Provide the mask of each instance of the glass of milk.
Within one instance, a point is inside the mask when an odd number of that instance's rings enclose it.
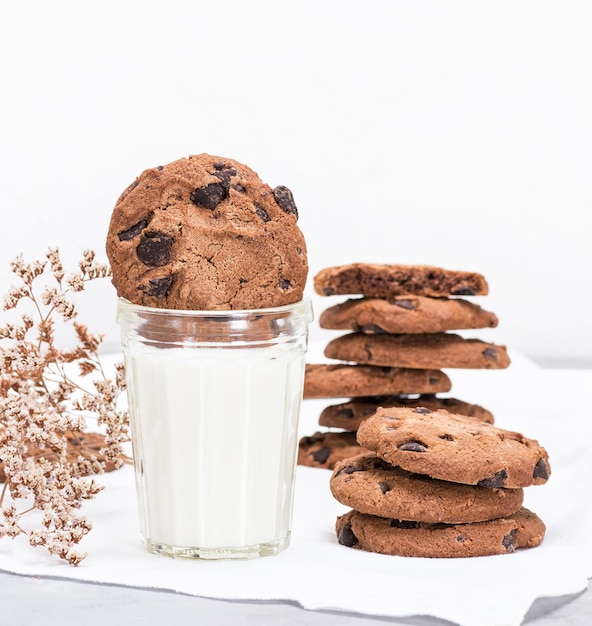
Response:
[[[300,407],[302,399],[305,359],[312,308],[309,300],[278,308],[241,311],[190,311],[159,309],[135,305],[120,298],[118,312],[127,377],[129,409],[141,532],[147,550],[174,557],[210,559],[247,558],[275,554],[288,546],[290,537]]]

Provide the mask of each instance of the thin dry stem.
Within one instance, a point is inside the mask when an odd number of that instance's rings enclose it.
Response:
[[[67,277],[57,248],[50,248],[45,259],[26,263],[20,254],[10,265],[20,284],[10,288],[4,300],[5,311],[28,303],[37,318],[23,312],[19,322],[0,325],[0,480],[4,483],[0,492],[0,538],[25,536],[31,546],[42,548],[76,566],[87,556],[77,550],[78,544],[93,526],[80,511],[83,501],[94,497],[103,489],[91,475],[114,469],[130,461],[124,452],[124,444],[129,441],[127,412],[118,407],[118,401],[125,388],[123,364],[116,365],[114,381],[105,374],[98,351],[103,336],[90,333],[86,325],[76,321],[77,313],[73,295],[84,290],[89,282],[110,275],[109,266],[95,262],[95,252],[85,251],[76,271]],[[77,343],[72,349],[60,349],[56,344],[55,327],[56,317],[63,323],[72,325]],[[24,515],[41,517],[38,527],[30,529],[21,523]],[[86,432],[88,418],[104,431],[105,436]],[[39,290],[36,281],[49,272],[51,284]],[[69,372],[76,366],[76,375]]]

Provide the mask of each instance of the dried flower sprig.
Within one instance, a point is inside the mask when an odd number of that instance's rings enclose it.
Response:
[[[117,402],[125,388],[123,364],[116,365],[114,381],[106,375],[97,351],[103,336],[91,334],[86,326],[76,321],[77,310],[73,300],[74,294],[83,291],[89,281],[110,276],[109,266],[97,262],[93,251],[85,251],[76,272],[66,276],[58,249],[50,248],[45,259],[26,263],[20,254],[10,265],[20,284],[10,288],[4,300],[4,311],[28,304],[32,312],[23,313],[18,322],[0,325],[0,538],[25,535],[31,546],[40,546],[72,564],[78,564],[86,555],[77,551],[77,545],[93,526],[80,512],[82,502],[97,495],[103,488],[92,476],[119,467],[130,459],[124,454],[124,445],[129,439],[127,411],[120,409]],[[64,351],[56,345],[56,322],[73,326],[76,342],[75,347]],[[86,433],[87,418],[94,418],[105,434]],[[37,293],[37,280],[49,269],[51,284]],[[36,514],[37,528],[28,524],[30,514]],[[77,375],[69,372],[77,366]]]

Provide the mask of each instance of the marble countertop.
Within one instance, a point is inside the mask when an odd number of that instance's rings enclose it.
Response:
[[[450,622],[431,617],[387,618],[359,616],[348,613],[305,610],[292,603],[254,601],[246,602],[215,600],[163,591],[94,584],[60,579],[20,576],[0,571],[0,623],[12,626],[28,626],[40,622],[47,626],[100,626],[124,623],[128,626],[150,624],[173,624],[177,626],[193,625],[198,622],[210,626],[220,626],[230,624],[261,624],[266,619],[275,625],[340,626],[377,626],[384,624],[403,626],[450,626]],[[523,623],[530,626],[555,626],[565,624],[573,626],[589,626],[592,622],[592,593],[589,586],[586,591],[577,595],[538,599],[531,607]]]

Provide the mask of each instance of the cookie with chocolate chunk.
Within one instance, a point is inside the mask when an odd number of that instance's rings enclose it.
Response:
[[[484,277],[477,272],[456,271],[432,266],[387,264],[354,263],[346,265],[324,268],[314,276],[314,288],[317,293],[324,296],[337,295],[360,295],[373,298],[389,299],[402,295],[417,295],[433,297],[466,296],[488,295],[488,285]]]
[[[535,440],[529,439],[520,433],[510,431],[464,416],[453,414],[443,410],[433,411],[425,407],[412,408],[379,408],[376,413],[363,421],[357,432],[358,443],[374,452],[389,463],[415,473],[424,474],[436,479],[494,488],[519,488],[546,483],[551,473],[547,451]]]
[[[77,470],[82,475],[98,474],[104,471],[110,472],[116,469],[116,465],[114,461],[106,458],[102,452],[107,446],[105,436],[99,433],[80,431],[66,431],[65,435],[66,443],[65,453],[67,462],[73,465],[77,465]],[[60,459],[61,451],[49,445],[41,446],[37,443],[32,441],[26,441],[27,450],[24,456],[36,460],[43,458],[52,462],[56,462]],[[4,464],[0,458],[0,484],[5,482],[6,478]],[[99,464],[104,463],[104,468]]]
[[[511,362],[505,347],[472,338],[465,338],[453,333],[405,334],[398,335],[382,334],[351,333],[333,339],[326,345],[324,354],[329,358],[369,365],[427,369],[431,368],[436,369],[444,368],[501,369],[508,367]]]
[[[449,377],[442,371],[435,369],[413,369],[343,364],[306,364],[304,386],[304,398],[330,398],[364,396],[445,392],[450,390],[451,384]]]
[[[358,444],[356,440],[356,434],[352,432],[317,432],[312,435],[303,437],[299,440],[298,459],[298,465],[328,469],[333,469],[336,463],[340,461],[360,454],[370,452]]]
[[[409,407],[413,408],[421,406],[434,410],[443,409],[456,414],[469,416],[484,422],[494,423],[494,416],[490,411],[478,405],[470,403],[451,397],[441,397],[427,394],[415,397],[399,396],[382,396],[354,398],[347,402],[335,405],[326,406],[322,411],[319,417],[319,425],[353,431],[357,431],[360,425],[366,418],[375,413],[379,407]]]
[[[419,296],[398,296],[389,300],[373,298],[361,298],[349,299],[326,309],[320,314],[319,323],[321,328],[369,333],[434,333],[462,329],[492,328],[497,326],[499,320],[495,314],[483,309],[478,305],[461,298],[434,298]]]
[[[429,524],[385,518],[352,511],[337,518],[336,531],[338,541],[341,545],[376,553],[411,557],[450,558],[484,556],[513,553],[517,550],[535,547],[541,543],[546,531],[545,524],[535,513],[523,507],[518,512],[508,516],[488,521],[455,525],[445,524]]]
[[[253,170],[235,160],[199,153],[165,165],[146,170],[122,193],[112,213],[106,247],[113,274],[113,283],[119,296],[136,304],[169,309],[200,310],[254,309],[287,305],[301,300],[308,270],[305,240],[297,224],[298,212],[290,190],[282,185],[273,189],[263,182]]]
[[[385,517],[429,523],[445,523],[454,524],[484,521],[513,514],[521,508],[523,500],[523,489],[490,488],[438,480],[404,470],[389,464],[375,454],[371,453],[347,459],[336,464],[330,482],[330,488],[335,499],[359,512]]]

